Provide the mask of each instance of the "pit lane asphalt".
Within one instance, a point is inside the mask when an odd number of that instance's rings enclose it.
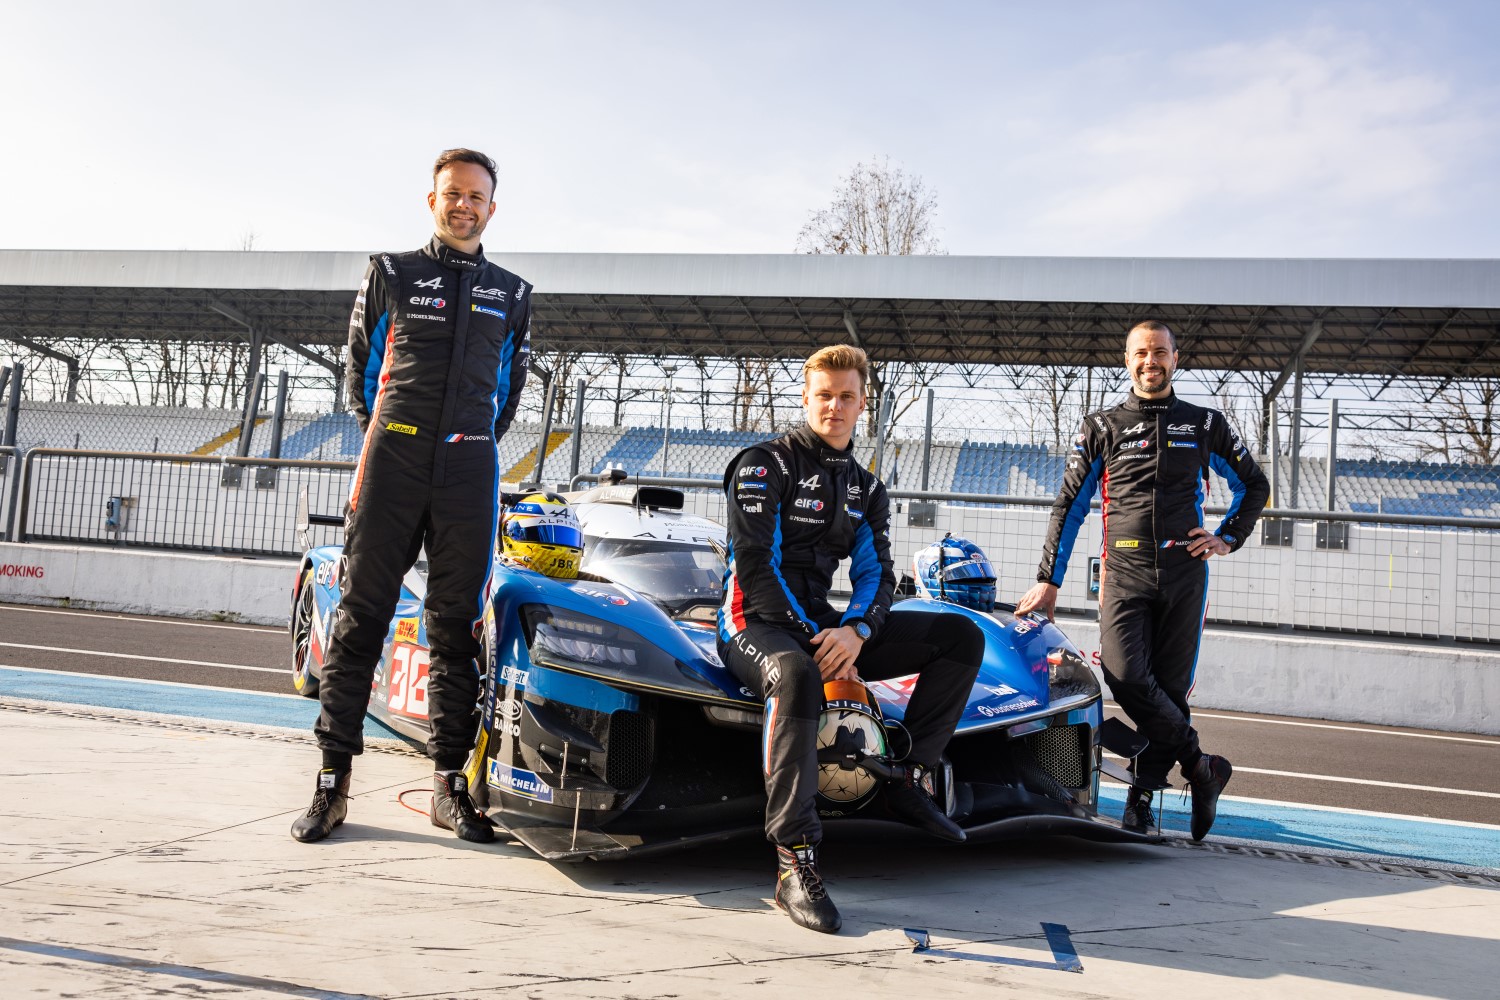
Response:
[[[1236,770],[1230,792],[1236,796],[1448,820],[1500,824],[1500,738],[1199,709],[1194,718],[1206,748],[1233,760]],[[290,692],[289,640],[285,629],[0,604],[0,665],[281,693]],[[1256,772],[1288,772],[1301,777]]]

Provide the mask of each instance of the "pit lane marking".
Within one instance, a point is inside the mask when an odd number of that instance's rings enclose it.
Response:
[[[1386,736],[1397,736],[1500,746],[1500,740],[1492,740],[1472,737],[1411,732],[1371,728],[1357,726],[1274,719],[1254,718],[1194,711],[1192,717],[1241,722],[1292,726],[1363,733]]]
[[[89,649],[80,649],[8,642],[0,642],[0,647],[105,657],[170,664],[202,666],[233,670],[279,674],[287,673],[289,668],[244,665],[123,653]]]
[[[12,611],[81,617],[104,621],[125,622],[152,625],[176,625],[192,627],[247,631],[263,633],[282,631],[275,626],[251,626],[178,620],[167,620],[104,612],[85,612],[18,606],[6,604],[0,606],[0,611],[8,612]]]

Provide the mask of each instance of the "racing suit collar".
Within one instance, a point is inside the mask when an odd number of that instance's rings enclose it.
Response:
[[[1169,410],[1177,401],[1174,390],[1164,397],[1156,399],[1147,399],[1140,396],[1131,390],[1123,404],[1123,408],[1146,413],[1159,413]]]
[[[471,255],[455,249],[442,241],[438,236],[434,235],[428,245],[421,251],[444,265],[455,270],[477,270],[486,264],[482,245],[477,254]]]
[[[804,424],[791,434],[792,439],[802,446],[818,454],[821,464],[831,466],[844,466],[851,462],[853,450],[852,438],[850,444],[841,450],[832,448],[808,425]]]

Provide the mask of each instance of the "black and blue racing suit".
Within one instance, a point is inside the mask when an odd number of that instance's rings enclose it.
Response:
[[[1190,528],[1201,527],[1211,468],[1227,481],[1233,498],[1215,533],[1234,551],[1243,546],[1270,494],[1267,480],[1221,413],[1170,396],[1150,401],[1132,393],[1118,405],[1087,415],[1067,461],[1062,486],[1054,505],[1037,579],[1060,587],[1078,533],[1096,491],[1102,491],[1104,535],[1100,614],[1101,665],[1115,701],[1151,743],[1136,761],[1138,782],[1152,786],[1163,784],[1173,761],[1192,764],[1200,753],[1188,706],[1207,607],[1208,563],[1187,553]]]
[[[341,576],[342,593],[319,686],[322,711],[314,729],[327,766],[346,766],[349,756],[362,752],[362,724],[374,674],[405,576],[425,544],[429,567],[424,614],[431,653],[427,707],[433,732],[427,750],[441,770],[462,768],[475,736],[479,646],[475,631],[492,562],[498,517],[498,442],[511,423],[527,373],[531,311],[531,285],[478,255],[463,254],[435,238],[418,252],[374,255],[355,301],[350,324],[346,382],[352,409],[365,435],[348,502]]]
[[[785,847],[818,842],[822,832],[815,799],[817,787],[816,737],[824,690],[810,641],[820,630],[863,622],[871,633],[854,664],[863,680],[879,680],[921,672],[906,709],[905,724],[913,739],[909,759],[931,766],[938,761],[961,716],[983,656],[983,635],[963,614],[890,611],[895,584],[889,537],[889,504],[883,483],[855,460],[852,448],[832,449],[806,424],[799,430],[741,451],[725,472],[729,550],[724,602],[719,611],[719,652],[733,674],[766,702],[763,743],[768,839]],[[848,557],[852,596],[841,612],[828,601],[834,570]]]

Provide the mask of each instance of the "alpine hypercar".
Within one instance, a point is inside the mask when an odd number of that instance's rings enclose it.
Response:
[[[726,530],[710,520],[683,512],[683,493],[660,487],[616,483],[566,495],[584,531],[584,552],[577,579],[559,580],[496,559],[483,622],[481,725],[467,771],[476,804],[517,839],[547,859],[616,858],[763,832],[765,800],[760,762],[762,705],[724,666],[716,653],[716,612],[722,598]],[[942,767],[935,771],[935,797],[973,842],[1057,833],[1099,840],[1148,841],[1096,812],[1101,771],[1128,782],[1128,774],[1101,754],[1101,738],[1127,758],[1144,745],[1125,726],[1103,720],[1100,686],[1072,642],[1052,623],[1038,616],[1018,619],[1002,610],[989,614],[925,597],[898,602],[896,608],[957,611],[973,618],[986,635],[985,659]],[[840,782],[840,771],[866,776],[888,774],[903,752],[903,715],[914,677],[869,684],[889,739],[874,749],[820,741],[821,807],[829,834],[911,831],[885,813],[879,781]],[[423,620],[424,563],[407,576],[371,692],[369,714],[405,738],[426,741],[428,648]],[[292,591],[293,686],[313,697],[340,592],[340,547],[323,545],[306,551]],[[300,523],[338,523],[336,516],[307,517],[304,505]]]

